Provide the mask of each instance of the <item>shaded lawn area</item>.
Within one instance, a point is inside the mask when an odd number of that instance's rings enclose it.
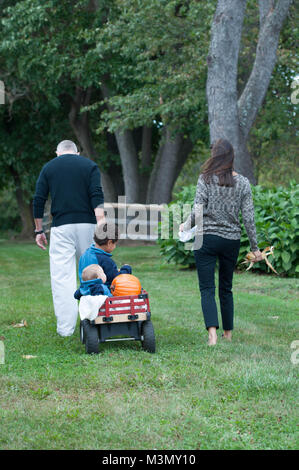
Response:
[[[250,273],[236,274],[234,283],[235,305],[235,328],[232,344],[222,340],[220,328],[218,344],[213,348],[207,347],[207,335],[202,318],[196,272],[165,264],[160,258],[158,246],[118,247],[114,253],[114,258],[118,265],[129,263],[149,294],[157,345],[157,354],[150,354],[143,351],[139,342],[122,342],[102,344],[99,356],[87,356],[79,339],[78,323],[75,334],[68,339],[57,336],[50,289],[48,255],[32,244],[0,242],[0,338],[5,344],[5,364],[0,364],[0,449],[186,449],[298,449],[298,365],[291,362],[291,343],[299,338],[297,280]],[[10,325],[25,319],[28,324],[26,328],[14,328]],[[32,355],[36,358],[26,359],[22,355]]]

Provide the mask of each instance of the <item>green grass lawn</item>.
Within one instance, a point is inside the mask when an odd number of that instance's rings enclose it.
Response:
[[[174,450],[179,449],[298,449],[298,364],[292,364],[291,342],[299,340],[297,280],[247,273],[236,274],[234,284],[235,306],[235,328],[232,344],[222,340],[220,328],[218,344],[214,347],[207,346],[207,336],[202,317],[196,272],[164,264],[156,246],[129,247],[119,246],[113,256],[118,264],[129,263],[149,294],[157,345],[157,354],[150,354],[143,351],[139,342],[121,342],[103,344],[99,355],[86,355],[79,338],[78,325],[73,337],[62,338],[57,335],[50,288],[48,255],[32,244],[0,242],[0,288],[1,296],[0,319],[0,339],[5,344],[5,363],[0,365],[0,449],[144,449]],[[13,329],[12,324],[27,320],[28,327]],[[37,356],[26,360],[24,355]]]

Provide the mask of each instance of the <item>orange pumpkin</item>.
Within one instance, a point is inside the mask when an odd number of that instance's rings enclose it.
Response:
[[[136,276],[129,274],[120,274],[114,278],[111,284],[111,291],[114,297],[115,296],[137,295],[141,293],[141,284],[139,280]]]

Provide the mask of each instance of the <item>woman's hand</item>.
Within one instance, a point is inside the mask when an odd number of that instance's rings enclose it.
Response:
[[[183,232],[184,230],[184,223],[182,223],[179,227],[179,231]]]
[[[253,251],[253,253],[255,257],[256,258],[251,261],[256,262],[263,260],[262,253],[261,254],[260,250],[256,250],[258,251]]]

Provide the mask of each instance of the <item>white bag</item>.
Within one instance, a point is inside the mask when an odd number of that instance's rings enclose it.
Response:
[[[179,231],[178,235],[181,242],[186,242],[190,240],[195,236],[195,232],[197,228],[197,226],[196,224],[193,228],[185,231]]]

